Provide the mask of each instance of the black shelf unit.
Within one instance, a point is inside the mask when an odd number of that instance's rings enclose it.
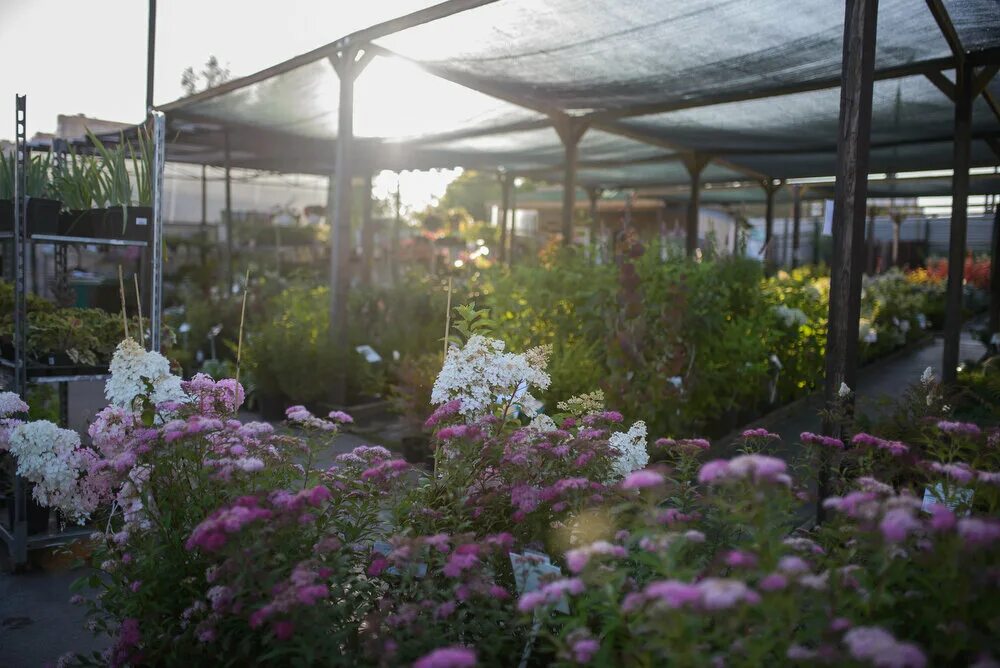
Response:
[[[148,122],[152,125],[154,146],[153,185],[153,213],[151,241],[27,233],[27,197],[25,191],[26,165],[30,152],[26,139],[27,109],[26,96],[17,95],[15,99],[15,173],[13,230],[0,232],[0,244],[12,249],[12,263],[15,293],[13,360],[0,356],[0,378],[9,389],[24,396],[29,384],[54,384],[58,386],[60,422],[64,427],[68,422],[68,389],[71,382],[106,380],[110,376],[107,367],[31,363],[27,358],[27,258],[36,243],[52,244],[55,248],[56,276],[65,276],[67,272],[67,248],[72,245],[88,245],[120,247],[151,247],[150,302],[151,348],[158,351],[160,347],[162,312],[162,221],[163,175],[165,160],[165,119],[161,112],[152,111]],[[27,531],[27,483],[15,473],[13,484],[14,524],[9,528],[0,520],[0,538],[7,547],[12,567],[17,571],[27,563],[28,551],[67,543],[91,534],[93,528],[81,527],[30,535]]]

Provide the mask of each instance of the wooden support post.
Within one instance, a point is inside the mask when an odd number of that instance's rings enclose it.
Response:
[[[800,261],[800,237],[801,215],[801,185],[792,185],[793,197],[793,222],[792,245],[792,268],[798,268]]]
[[[949,248],[948,280],[946,292],[944,338],[942,366],[942,380],[946,383],[953,383],[957,378],[962,323],[964,267],[966,250],[972,110],[974,73],[971,65],[963,62],[956,70],[956,87],[953,159],[952,202]]]
[[[339,77],[339,103],[330,240],[330,288],[329,333],[331,345],[345,358],[338,366],[340,370],[332,381],[331,398],[334,403],[342,405],[346,398],[346,358],[348,352],[347,329],[347,300],[350,281],[349,255],[350,251],[352,164],[354,101],[354,82],[370,59],[370,52],[365,51],[362,45],[350,45],[329,58]]]
[[[517,178],[512,172],[510,175],[511,183],[510,206],[511,210],[510,223],[508,235],[508,244],[505,250],[505,256],[509,267],[513,262],[515,250],[517,211]]]
[[[870,206],[867,210],[868,214],[867,225],[867,230],[865,236],[865,271],[870,275],[874,275],[877,271],[876,248],[876,207]]]
[[[851,404],[853,395],[842,397],[840,391],[842,383],[855,390],[862,275],[863,244],[869,156],[878,0],[846,0],[841,91],[833,223],[833,248],[824,388],[824,399],[828,409]],[[817,521],[824,520],[823,500],[829,493],[829,452],[823,452],[818,472]],[[834,437],[844,437],[844,423],[829,416],[824,418],[823,432]]]
[[[507,236],[507,221],[509,214],[512,180],[509,175],[502,171],[497,175],[501,186],[501,203],[498,215],[499,245],[498,249],[497,262],[502,265],[506,260]]]
[[[579,142],[588,127],[587,122],[567,116],[553,117],[553,124],[563,144],[565,153],[564,166],[562,215],[561,228],[563,246],[570,246],[573,242],[575,203],[576,178]]]
[[[766,273],[771,274],[774,270],[777,263],[777,259],[776,244],[774,238],[774,202],[775,194],[780,186],[770,179],[766,179],[760,183],[766,194],[765,215],[765,253],[764,260]]]
[[[691,180],[686,220],[685,243],[686,254],[690,257],[694,256],[698,247],[700,198],[702,173],[709,160],[707,156],[697,153],[693,153],[683,159]]]
[[[891,257],[892,265],[895,267],[899,266],[899,251],[901,235],[901,226],[905,218],[905,215],[900,213],[895,213],[892,215],[893,231]]]
[[[200,225],[201,241],[199,254],[202,267],[204,267],[207,261],[208,238],[207,227],[207,166],[202,164],[201,175],[201,218]]]
[[[230,138],[228,128],[224,133],[224,155],[225,177],[225,216],[224,220],[226,236],[225,256],[225,278],[226,282],[224,294],[228,296],[232,292],[233,280],[233,235],[232,212],[231,183],[231,167]]]
[[[591,241],[591,245],[596,258],[599,251],[599,246],[600,240],[599,236],[600,230],[600,223],[598,211],[598,202],[602,192],[600,188],[590,187],[587,191],[589,202],[590,233]]]
[[[991,337],[1000,333],[1000,204],[995,204],[991,246],[990,292],[989,315],[989,333]]]
[[[365,173],[363,180],[362,224],[361,235],[361,284],[367,287],[372,285],[373,279],[374,244],[374,230],[372,184],[373,178],[370,170]]]

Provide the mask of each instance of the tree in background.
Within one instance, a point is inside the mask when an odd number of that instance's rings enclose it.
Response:
[[[449,184],[444,194],[440,199],[435,209],[444,212],[456,209],[463,209],[477,221],[487,221],[491,218],[487,204],[493,202],[499,202],[501,195],[501,186],[496,174],[489,172],[480,172],[473,170],[466,170]]]
[[[187,67],[182,74],[181,84],[187,95],[192,95],[198,92],[215,87],[231,79],[231,73],[229,69],[221,66],[216,56],[211,54],[200,73],[196,74],[192,66]]]

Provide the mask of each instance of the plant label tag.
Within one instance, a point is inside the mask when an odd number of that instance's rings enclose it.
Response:
[[[965,511],[961,514],[969,515],[973,494],[973,490],[968,488],[952,488],[949,495],[945,490],[943,483],[938,482],[932,487],[925,488],[921,509],[925,511],[929,512],[931,507],[936,504],[943,504],[951,510],[956,512],[960,507],[965,506]]]
[[[824,220],[822,236],[832,236],[833,232],[833,218],[834,200],[825,200],[824,207]]]
[[[368,363],[377,363],[382,361],[382,357],[369,345],[356,346],[356,351],[363,356]]]
[[[539,590],[545,580],[552,580],[562,576],[561,568],[551,563],[549,556],[543,553],[525,550],[524,554],[509,553],[517,589],[520,595]],[[565,614],[569,614],[569,608],[567,600],[564,596],[555,607],[556,610]]]
[[[148,222],[147,218],[143,217],[137,217],[135,222],[137,226],[146,226]]]

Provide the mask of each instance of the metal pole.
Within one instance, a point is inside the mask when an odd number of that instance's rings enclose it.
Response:
[[[207,166],[202,164],[201,175],[201,236],[200,257],[202,266],[206,265],[208,240],[207,227]]]
[[[159,352],[161,348],[161,327],[163,303],[163,225],[164,177],[166,146],[165,132],[166,128],[165,114],[158,111],[151,111],[153,125],[154,155],[152,189],[153,201],[152,268],[152,294],[150,308],[151,336],[151,350]]]
[[[777,255],[775,247],[774,234],[774,199],[776,188],[771,180],[769,179],[763,183],[766,197],[765,214],[765,268],[769,274],[776,264],[776,259]]]
[[[991,246],[990,291],[989,318],[989,336],[1000,334],[1000,204],[995,204]]]
[[[689,257],[694,255],[698,246],[699,220],[701,180],[701,173],[707,161],[701,156],[694,154],[684,161],[689,173],[691,181],[686,222],[686,252]]]
[[[943,359],[942,364],[942,382],[950,384],[957,380],[962,322],[964,265],[966,249],[972,109],[974,78],[974,70],[967,61],[956,68],[955,105],[955,118],[953,158],[952,207],[949,248],[948,280],[946,292]]]
[[[801,185],[792,185],[793,199],[793,225],[792,248],[792,268],[798,268],[800,261],[800,236],[801,214]]]
[[[145,101],[145,109],[147,113],[152,109],[153,104],[155,58],[156,15],[156,0],[149,0],[148,25],[147,52],[146,100]]]
[[[893,266],[899,266],[899,251],[901,235],[901,228],[904,218],[904,214],[894,214],[892,217],[893,228],[892,247],[891,254]]]
[[[362,247],[361,278],[362,285],[369,287],[372,283],[374,244],[373,213],[372,188],[372,175],[370,171],[365,174],[363,181],[363,189],[365,194],[362,204],[362,224],[361,243]]]
[[[876,207],[872,206],[868,208],[868,213],[865,251],[866,257],[865,266],[868,273],[873,275],[877,272],[876,247]]]
[[[344,356],[344,364],[340,364],[331,389],[331,397],[334,403],[343,404],[346,398],[346,378],[345,369],[347,350],[347,302],[350,279],[349,253],[350,249],[352,165],[354,100],[354,82],[368,61],[359,59],[363,49],[362,45],[348,47],[330,59],[339,76],[339,102],[334,181],[334,204],[331,226],[330,289],[329,335],[333,349]]]
[[[25,398],[27,390],[26,345],[27,332],[26,271],[26,252],[28,243],[26,207],[26,162],[28,158],[26,140],[26,96],[17,95],[15,102],[15,149],[13,246],[14,250],[15,299],[14,366],[13,391]],[[13,564],[17,566],[27,563],[27,487],[23,478],[15,475],[14,488],[14,514],[13,541],[10,552]]]
[[[824,397],[827,408],[844,402],[850,407],[852,399],[840,397],[841,383],[855,389],[859,328],[865,210],[869,156],[878,0],[846,0],[836,177],[833,217],[833,252],[825,370]],[[818,476],[817,519],[822,522],[825,511],[822,504],[829,491],[829,453],[823,453]],[[844,424],[828,416],[823,421],[823,433],[837,437],[843,436]]]
[[[507,235],[507,222],[509,210],[512,180],[505,172],[501,171],[498,177],[501,188],[501,203],[498,213],[499,243],[497,262],[502,265],[506,259]]]
[[[231,180],[231,160],[229,132],[227,128],[224,133],[224,159],[225,181],[225,211],[224,222],[226,234],[225,259],[225,293],[227,297],[231,294],[233,282],[233,236],[232,213]]]
[[[516,175],[510,172],[511,186],[510,200],[511,216],[507,242],[508,246],[505,250],[505,254],[508,266],[512,265],[514,257],[517,204]]]
[[[555,119],[554,126],[563,144],[565,153],[564,162],[563,195],[561,229],[563,246],[570,246],[573,242],[577,167],[579,142],[588,126],[580,121],[567,117]]]
[[[393,285],[397,285],[399,281],[399,259],[402,221],[401,212],[401,198],[399,173],[397,173],[397,185],[394,196],[394,221],[392,235],[392,255],[390,265]]]

